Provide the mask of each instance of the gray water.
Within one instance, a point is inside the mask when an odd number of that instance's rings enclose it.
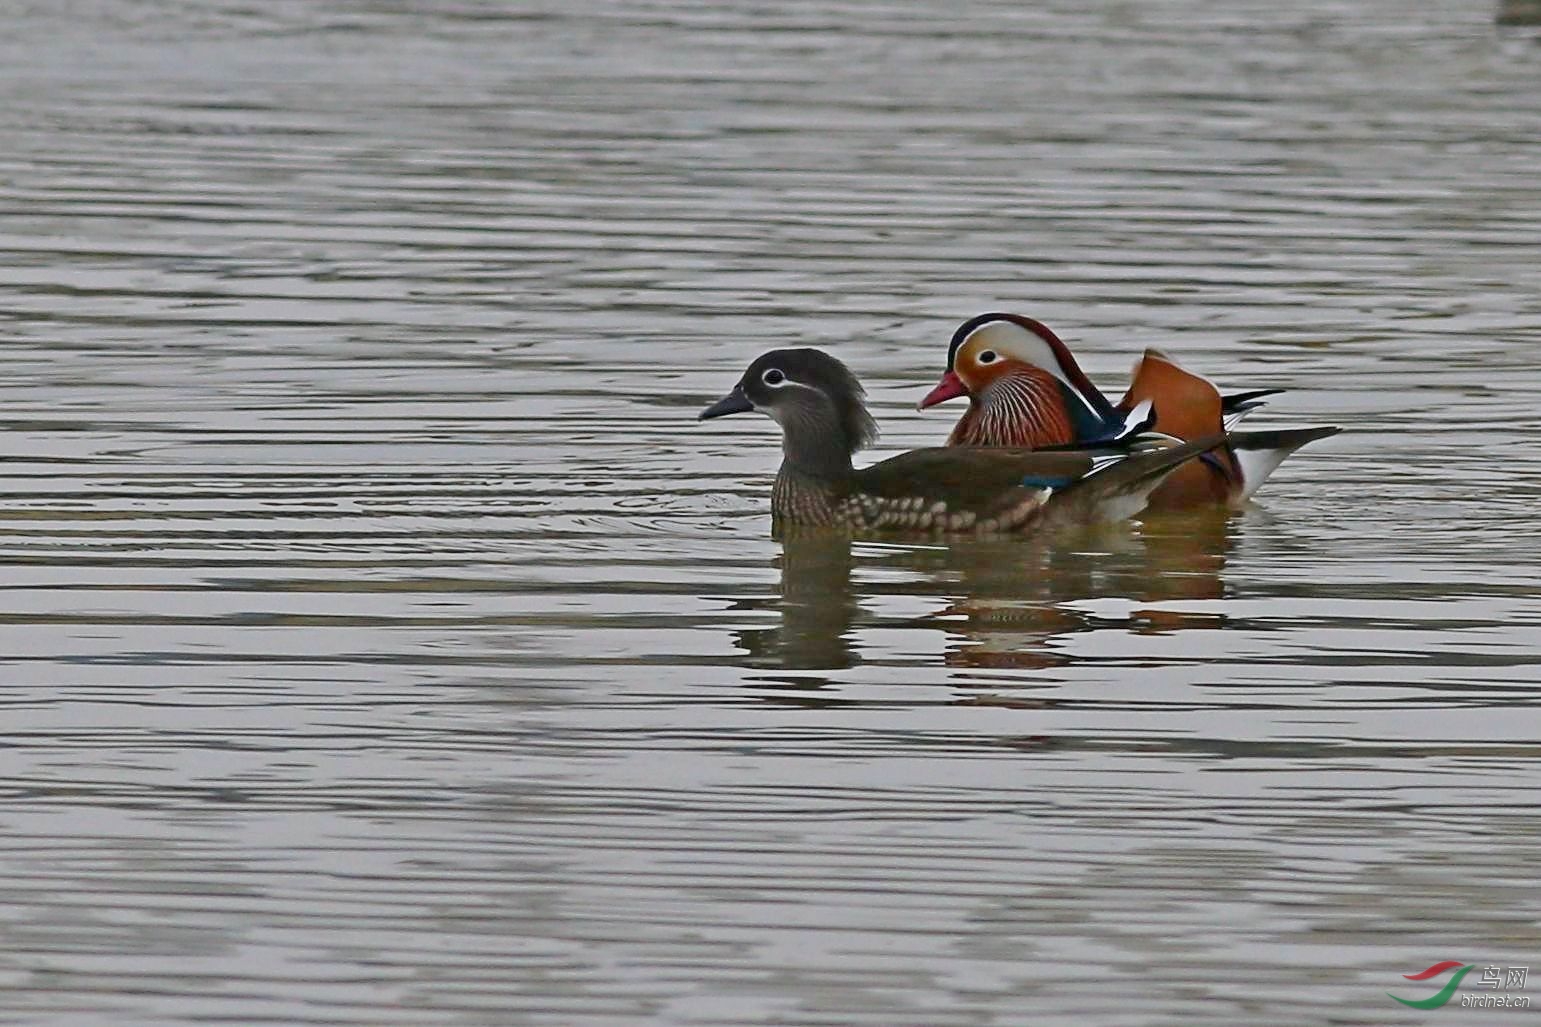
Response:
[[[1526,1014],[1403,1009],[1442,984],[1401,979],[1441,959],[1512,967],[1540,961],[1541,546],[1541,46],[1469,1],[894,4],[873,0],[734,3],[83,2],[9,5],[0,39],[1,317],[0,669],[0,1023],[1103,1025],[1501,1023]],[[1288,387],[1255,425],[1343,424],[1347,433],[1299,453],[1238,516],[1161,518],[1073,541],[919,545],[771,540],[767,498],[779,442],[764,418],[693,421],[762,348],[826,346],[867,381],[889,453],[942,440],[957,410],[916,411],[958,322],[985,309],[1020,310],[1056,326],[1111,393],[1145,345],[1160,345],[1228,388]]]

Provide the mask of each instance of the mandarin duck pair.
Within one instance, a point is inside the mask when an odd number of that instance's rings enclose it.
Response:
[[[1113,405],[1086,377],[1063,342],[1042,323],[1019,315],[990,312],[965,322],[951,339],[946,370],[937,386],[919,403],[922,409],[966,394],[970,404],[943,447],[914,450],[857,470],[851,456],[878,435],[860,384],[844,364],[821,351],[806,348],[773,350],[754,360],[731,392],[699,414],[701,420],[752,411],[766,413],[782,427],[784,457],[772,491],[772,518],[779,528],[809,526],[869,532],[987,535],[1011,534],[1132,517],[1148,506],[1172,509],[1243,503],[1287,456],[1312,441],[1338,433],[1337,426],[1239,433],[1234,426],[1276,389],[1222,396],[1214,385],[1155,350],[1146,350],[1124,399]]]

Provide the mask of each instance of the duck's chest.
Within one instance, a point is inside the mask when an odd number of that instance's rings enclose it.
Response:
[[[1068,444],[1075,441],[1075,430],[1070,413],[1054,379],[1046,375],[1019,374],[1000,379],[987,390],[981,402],[971,407],[957,424],[948,440],[949,445],[969,445],[1032,448]]]
[[[773,485],[771,501],[772,515],[776,520],[794,525],[831,526],[844,524],[843,510],[844,506],[829,483],[783,468],[778,474]]]

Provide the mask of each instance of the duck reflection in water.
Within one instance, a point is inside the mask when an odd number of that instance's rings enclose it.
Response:
[[[850,668],[860,662],[852,636],[860,614],[859,593],[852,585],[853,545],[850,537],[838,532],[810,531],[789,533],[781,538],[782,550],[776,560],[780,573],[777,593],[769,602],[755,601],[750,606],[776,609],[781,616],[778,626],[735,632],[735,643],[747,652],[749,666],[793,670],[829,670]],[[786,679],[791,686],[812,687],[823,683],[816,679]]]
[[[862,662],[862,632],[877,629],[940,633],[941,662],[958,668],[1043,670],[1070,665],[1077,657],[1060,644],[1067,635],[1112,627],[1107,616],[1072,605],[1089,599],[1120,598],[1142,603],[1221,598],[1224,594],[1222,571],[1242,524],[1218,506],[1149,516],[1139,524],[1077,529],[1031,539],[976,540],[922,546],[857,542],[837,532],[783,532],[778,592],[773,598],[748,605],[778,610],[779,624],[735,633],[749,666],[790,671],[846,669]],[[1223,627],[1223,615],[1138,608],[1120,619],[1132,632],[1152,634]],[[787,686],[816,690],[828,681],[799,675],[782,679]],[[912,615],[882,612],[884,608],[905,607],[905,597],[935,610]]]

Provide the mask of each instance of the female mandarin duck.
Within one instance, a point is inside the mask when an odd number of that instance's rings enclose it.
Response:
[[[753,411],[764,412],[780,424],[783,436],[783,460],[771,493],[775,526],[816,526],[864,532],[897,530],[925,533],[987,535],[1028,532],[1055,525],[1123,519],[1137,513],[1160,482],[1188,460],[1224,444],[1219,434],[1184,442],[1160,438],[1126,439],[1124,447],[1047,452],[1002,448],[931,448],[912,451],[857,470],[851,454],[875,440],[877,429],[865,405],[863,388],[842,362],[815,349],[779,349],[757,357],[730,393],[700,413],[700,420]]]
[[[948,355],[948,368],[939,383],[918,405],[923,408],[966,394],[971,404],[950,434],[947,445],[1036,447],[1094,443],[1117,436],[1146,403],[1155,405],[1154,430],[1184,440],[1227,433],[1226,444],[1174,472],[1152,495],[1151,507],[1168,509],[1222,502],[1240,506],[1284,459],[1306,443],[1338,433],[1337,427],[1230,433],[1243,416],[1279,390],[1260,390],[1223,397],[1211,381],[1185,370],[1160,351],[1148,349],[1137,366],[1126,397],[1115,407],[1086,377],[1063,342],[1041,322],[1018,314],[987,313],[968,320],[953,334]]]

